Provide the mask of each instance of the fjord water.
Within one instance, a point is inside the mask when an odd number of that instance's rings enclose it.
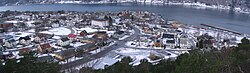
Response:
[[[131,10],[137,10],[135,11],[141,10],[153,12],[160,15],[164,18],[167,19],[173,19],[183,22],[181,23],[197,25],[202,24],[209,24],[218,26],[226,28],[237,31],[243,33],[250,34],[250,17],[248,14],[238,13],[233,12],[228,10],[214,9],[205,8],[199,9],[193,7],[189,7],[178,5],[152,5],[138,4],[126,3],[124,4],[35,4],[31,5],[11,6],[4,6],[0,7],[0,11],[4,11],[8,10],[15,11],[13,10],[20,11],[54,11],[63,10],[68,11],[66,10],[73,11],[87,11],[91,12],[98,11],[112,11]]]

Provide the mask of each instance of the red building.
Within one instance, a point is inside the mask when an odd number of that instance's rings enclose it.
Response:
[[[68,38],[72,38],[72,39],[76,38],[76,35],[74,34],[70,34],[69,33]]]
[[[0,23],[0,28],[9,28],[14,26],[14,24],[12,23]]]

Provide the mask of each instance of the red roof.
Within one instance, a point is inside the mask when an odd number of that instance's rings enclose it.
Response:
[[[22,49],[19,50],[21,51],[28,51],[30,49],[26,48],[22,48]]]
[[[48,43],[43,44],[39,45],[41,46],[41,49],[46,49],[51,48],[51,45]]]
[[[19,50],[25,51],[23,50],[30,50],[27,48],[23,48]]]
[[[69,34],[68,37],[71,38],[76,38],[76,35],[74,34]]]

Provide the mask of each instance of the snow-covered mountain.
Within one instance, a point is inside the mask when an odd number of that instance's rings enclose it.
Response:
[[[250,0],[0,0],[0,4],[1,6],[8,5],[15,5],[32,4],[44,4],[61,3],[80,3],[84,4],[89,3],[115,3],[132,2],[138,3],[155,4],[176,4],[193,5],[203,6],[214,7],[222,7],[237,10],[249,11],[250,13]]]

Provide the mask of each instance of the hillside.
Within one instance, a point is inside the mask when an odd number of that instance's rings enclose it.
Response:
[[[245,12],[249,13],[250,11],[250,0],[0,0],[0,6],[13,5],[18,5],[35,4],[45,4],[62,3],[78,3],[82,4],[91,3],[115,3],[130,2],[139,3],[156,4],[175,4],[173,3],[180,4],[189,3],[189,5],[195,5],[207,7],[208,6],[214,8],[232,9],[239,12]]]

